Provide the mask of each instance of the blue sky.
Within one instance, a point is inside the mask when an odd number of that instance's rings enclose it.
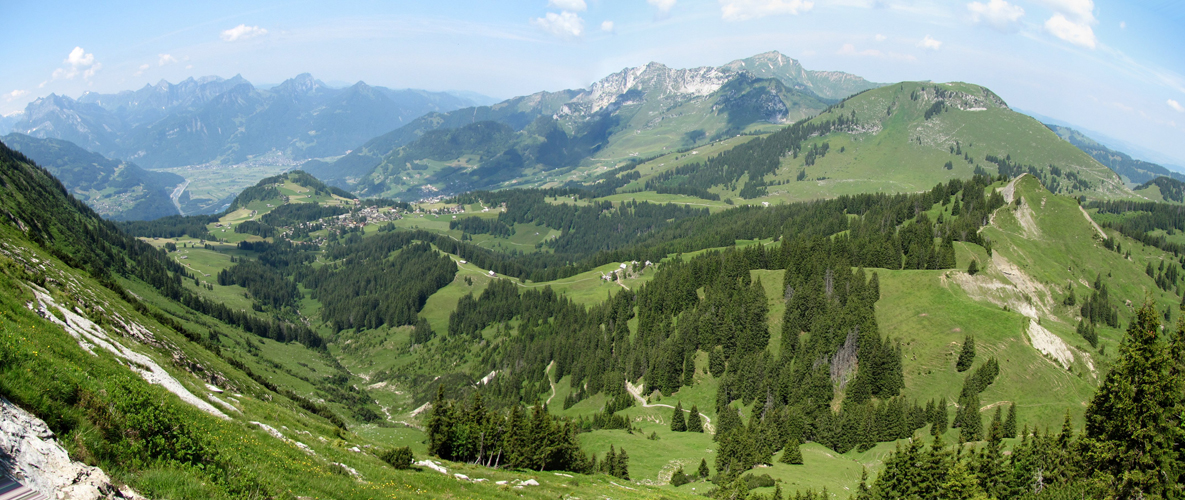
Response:
[[[907,80],[964,81],[987,85],[1015,107],[1072,123],[1153,151],[1147,159],[1185,165],[1185,3],[1176,1],[1038,0],[916,1],[904,0],[619,0],[242,2],[28,1],[0,2],[0,28],[7,42],[0,46],[0,115],[21,111],[29,101],[53,92],[77,97],[85,91],[114,92],[164,80],[175,82],[190,76],[241,74],[256,84],[277,83],[305,71],[327,82],[363,82],[391,87],[474,91],[501,98],[548,90],[582,87],[617,70],[656,61],[675,67],[718,65],[773,49],[800,60],[808,69],[841,70],[883,83]]]

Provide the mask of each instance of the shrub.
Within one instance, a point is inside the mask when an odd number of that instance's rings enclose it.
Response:
[[[411,468],[414,459],[413,454],[409,447],[404,446],[380,451],[377,457],[397,469],[407,469]]]

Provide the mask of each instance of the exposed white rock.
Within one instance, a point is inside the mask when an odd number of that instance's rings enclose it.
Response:
[[[37,299],[37,304],[29,303],[28,307],[50,322],[58,325],[77,340],[83,349],[94,355],[94,347],[102,348],[127,361],[127,367],[149,382],[161,386],[178,396],[181,400],[219,418],[230,419],[227,415],[209,403],[193,394],[183,385],[153,360],[145,355],[127,348],[111,337],[100,327],[88,319],[58,304],[47,291],[33,284],[28,284]],[[60,314],[65,320],[60,319],[51,310]]]
[[[14,479],[31,489],[49,498],[65,500],[126,499],[144,499],[129,488],[116,488],[102,469],[71,460],[66,450],[58,444],[46,423],[7,400],[0,397],[0,463]]]
[[[429,468],[446,475],[448,474],[448,470],[442,466],[429,460],[424,460],[422,461],[415,462],[415,465]]]
[[[1028,336],[1031,343],[1034,348],[1058,362],[1063,368],[1068,369],[1075,359],[1073,353],[1067,344],[1061,339],[1037,323],[1037,321],[1030,320],[1027,331]]]

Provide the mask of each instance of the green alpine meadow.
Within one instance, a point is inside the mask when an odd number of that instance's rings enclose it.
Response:
[[[546,1],[518,3],[162,4],[93,5],[82,2],[13,5],[0,23],[19,44],[0,48],[0,156],[0,499],[311,499],[1162,500],[1185,499],[1185,166],[1185,116],[1178,6],[1107,0],[870,3],[791,0]]]

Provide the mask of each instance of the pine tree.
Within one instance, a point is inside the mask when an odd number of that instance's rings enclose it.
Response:
[[[966,337],[956,364],[956,368],[959,373],[967,370],[972,366],[976,353],[974,339],[971,335],[966,336]]]
[[[699,478],[706,479],[710,474],[710,470],[708,464],[706,463],[706,459],[702,458],[697,473]]]
[[[630,480],[629,471],[629,458],[624,448],[622,448],[617,455],[616,465],[614,469],[613,475],[621,479],[626,480]]]
[[[970,263],[967,271],[969,275],[975,276],[979,271],[979,267],[977,261],[973,259]]]
[[[989,437],[997,436],[1003,437],[1003,421],[1002,406],[996,406],[991,423],[989,427]]]
[[[618,466],[617,454],[612,444],[609,451],[606,454],[603,461],[601,463],[601,468],[599,472],[614,476]]]
[[[1017,415],[1016,414],[1016,404],[1012,403],[1009,408],[1008,414],[1006,419],[1004,422],[1002,431],[1005,438],[1015,438],[1017,433],[1016,422]]]
[[[1116,480],[1111,486],[1113,495],[1122,498],[1154,497],[1179,495],[1181,491],[1176,489],[1182,469],[1180,449],[1183,439],[1180,419],[1182,384],[1179,369],[1181,342],[1185,322],[1178,322],[1178,329],[1167,349],[1160,337],[1159,314],[1151,303],[1145,303],[1139,310],[1128,328],[1119,348],[1118,358],[1096,393],[1086,412],[1086,433],[1098,458],[1093,468],[1111,474]]]
[[[688,432],[695,432],[702,433],[704,432],[702,420],[697,405],[693,405],[686,421],[686,428]]]
[[[674,408],[670,425],[670,430],[674,432],[685,432],[687,429],[687,424],[681,404],[679,401]]]
[[[950,422],[948,414],[946,397],[944,396],[935,407],[934,414],[932,417],[933,428],[932,426],[932,434],[938,436],[942,435],[948,430]]]
[[[948,480],[941,486],[944,493],[943,498],[953,500],[970,500],[977,497],[982,494],[974,473],[970,469],[965,461],[959,460],[950,471]]]
[[[787,442],[780,460],[781,463],[803,465],[803,459],[798,438],[796,437],[792,437]]]

